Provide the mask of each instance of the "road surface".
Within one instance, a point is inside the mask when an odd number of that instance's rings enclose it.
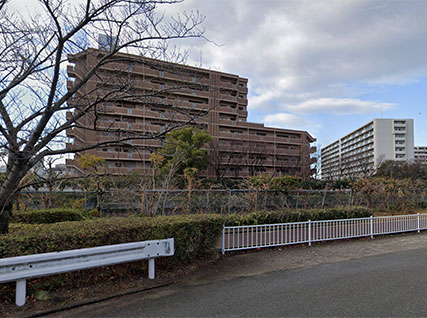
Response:
[[[374,240],[360,240],[321,245],[310,248],[297,248],[262,252],[232,256],[225,260],[224,273],[219,273],[221,266],[184,282],[165,288],[127,296],[96,304],[58,313],[51,316],[62,317],[142,317],[189,316],[193,317],[220,316],[246,317],[251,316],[359,316],[427,316],[427,246],[427,234],[413,234],[404,236],[385,237]],[[276,262],[288,254],[293,255],[294,262],[290,261],[282,267]],[[249,258],[259,258],[254,264],[246,264]],[[269,269],[259,268],[261,263],[268,264],[271,258]],[[227,268],[232,260],[236,268]],[[351,260],[352,249],[357,258]],[[300,263],[305,253],[306,260],[304,264]]]

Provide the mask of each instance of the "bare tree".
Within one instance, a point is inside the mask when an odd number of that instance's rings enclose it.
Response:
[[[265,151],[266,153],[266,147],[264,143],[247,141],[244,146],[244,150],[246,153],[244,158],[246,166],[248,167],[249,175],[254,176],[258,174],[262,174],[264,165],[266,160]]]
[[[226,173],[228,168],[239,168],[241,164],[243,164],[242,160],[243,158],[241,146],[243,141],[229,140],[226,148],[224,145],[220,146],[220,141],[217,139],[213,139],[208,146],[208,161],[209,167],[214,174],[217,180],[222,180]]]
[[[43,197],[45,208],[51,208],[53,200],[53,192],[59,188],[61,181],[65,181],[64,180],[63,172],[55,169],[54,166],[55,161],[59,160],[60,158],[47,157],[46,160],[40,161],[40,169],[34,169],[34,173],[37,177],[40,183],[41,182],[45,188],[46,186],[47,193]]]
[[[171,40],[204,36],[200,26],[204,18],[198,12],[184,13],[174,18],[169,18],[164,14],[158,14],[158,10],[180,0],[113,0],[87,1],[78,4],[65,0],[42,0],[34,2],[34,13],[27,17],[11,12],[10,3],[0,1],[0,147],[7,150],[7,167],[6,178],[0,188],[0,233],[8,232],[8,222],[11,211],[11,202],[20,181],[31,168],[45,157],[81,151],[125,142],[134,139],[155,138],[168,131],[138,134],[131,131],[115,131],[113,140],[99,142],[92,144],[78,144],[71,149],[65,147],[65,131],[79,126],[79,121],[89,114],[96,119],[98,106],[106,102],[126,99],[132,101],[154,93],[134,90],[132,78],[125,82],[114,82],[115,78],[104,78],[99,68],[130,60],[128,56],[119,52],[140,54],[146,56],[168,58],[167,44]],[[84,51],[90,55],[92,51],[88,49],[97,41],[99,35],[105,35],[107,45],[101,55],[96,49],[97,57],[96,62],[79,75],[72,85],[67,86],[66,64],[68,55]],[[101,85],[92,85],[95,80],[103,79]],[[114,88],[106,90],[107,83],[115,84]],[[65,116],[66,112],[71,110],[70,116]],[[92,129],[97,130],[96,123]]]

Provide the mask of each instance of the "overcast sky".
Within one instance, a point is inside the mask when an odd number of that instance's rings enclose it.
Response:
[[[219,45],[196,40],[192,45],[189,64],[236,74],[249,79],[249,120],[256,122],[263,122],[267,125],[307,130],[324,146],[375,118],[413,118],[415,126],[415,145],[427,145],[427,1],[403,1],[327,0],[323,1],[247,0],[186,0],[182,5],[174,6],[173,10],[198,10],[206,16],[206,37]]]
[[[190,49],[189,64],[236,74],[249,79],[249,120],[277,127],[307,130],[316,138],[319,145],[324,146],[375,118],[413,118],[415,127],[415,145],[427,145],[427,15],[427,1],[421,0],[392,1],[342,0],[187,0],[182,3],[161,7],[166,16],[185,10],[198,10],[207,17],[205,21],[206,37],[212,42],[201,40],[184,40],[180,47]],[[12,5],[22,9],[31,1],[25,0],[11,0]]]

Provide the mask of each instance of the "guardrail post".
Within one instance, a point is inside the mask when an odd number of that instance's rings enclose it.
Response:
[[[417,230],[419,234],[420,232],[420,213],[417,213]]]
[[[370,219],[370,234],[372,240],[374,236],[373,235],[373,217],[371,214]]]
[[[309,220],[308,223],[308,243],[310,247],[312,245],[311,238],[311,220]]]
[[[148,261],[149,269],[149,276],[148,274],[149,279],[155,279],[155,260],[154,258],[150,258]]]
[[[18,306],[22,306],[25,304],[26,300],[26,279],[23,279],[16,281],[16,305]]]

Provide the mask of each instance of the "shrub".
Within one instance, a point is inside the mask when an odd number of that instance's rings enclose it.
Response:
[[[69,221],[81,221],[87,219],[91,216],[90,212],[82,209],[71,209],[64,208],[60,209],[49,209],[37,210],[22,212],[17,212],[13,214],[12,218],[12,222],[32,224],[46,224],[62,222]]]

